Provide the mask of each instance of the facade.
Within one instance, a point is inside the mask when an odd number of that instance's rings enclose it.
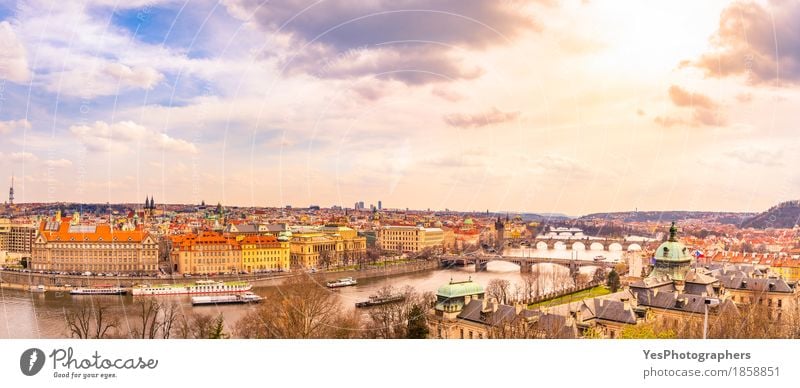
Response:
[[[9,249],[9,241],[11,230],[11,221],[6,218],[0,218],[0,252],[7,252]]]
[[[442,251],[444,246],[444,231],[440,228],[432,228],[405,226],[385,226],[378,229],[377,240],[378,246],[382,249],[390,251],[405,252],[418,252],[427,249],[431,249],[435,251]]]
[[[170,237],[172,241],[172,250],[170,254],[170,259],[174,271],[186,274],[202,274],[235,273],[242,271],[242,249],[235,239],[224,237],[221,233],[211,232],[202,232],[198,234],[189,234]]]
[[[292,268],[311,268],[347,265],[358,261],[366,255],[366,238],[358,236],[357,232],[351,228],[340,226],[328,226],[320,228],[304,230],[291,234],[290,257]]]
[[[22,255],[24,257],[28,257],[31,255],[33,242],[36,235],[36,226],[33,224],[11,222],[9,229],[7,243],[7,248],[8,252]]]
[[[126,231],[113,230],[109,225],[74,225],[66,221],[43,221],[32,246],[30,269],[36,271],[81,272],[87,271],[95,273],[154,273],[158,271],[158,244],[152,236],[142,230]]]
[[[241,254],[242,260],[241,267],[244,271],[251,272],[276,271],[287,271],[290,267],[290,254],[289,243],[287,239],[279,239],[271,235],[269,236],[250,236],[244,237],[238,240],[241,250]]]

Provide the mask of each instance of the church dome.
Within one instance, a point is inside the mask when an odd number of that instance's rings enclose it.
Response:
[[[673,222],[670,228],[670,234],[669,239],[658,247],[655,253],[655,259],[665,261],[690,261],[691,259],[689,249],[683,244],[678,241],[676,236],[677,232],[677,228]]]
[[[481,285],[471,280],[466,281],[456,282],[452,281],[448,284],[441,286],[437,291],[437,296],[447,298],[455,298],[483,294],[484,290]]]
[[[472,219],[471,218],[467,218],[464,222],[464,225],[473,225],[474,223]]]

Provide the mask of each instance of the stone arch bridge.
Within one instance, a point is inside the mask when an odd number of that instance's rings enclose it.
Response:
[[[473,256],[467,255],[443,255],[438,257],[441,267],[447,267],[457,265],[465,266],[474,264],[476,272],[480,272],[485,271],[489,262],[494,261],[503,261],[512,263],[518,265],[522,273],[531,273],[533,265],[545,263],[560,265],[568,268],[571,274],[577,272],[580,267],[589,266],[593,266],[603,268],[611,268],[617,263],[609,261],[601,261],[581,260],[558,258],[520,257],[512,256],[489,256],[477,255]]]
[[[533,248],[546,249],[557,249],[558,246],[562,246],[567,250],[584,250],[627,251],[640,251],[646,243],[639,241],[626,241],[623,239],[601,239],[582,237],[573,237],[571,238],[538,238],[522,241],[523,244]]]

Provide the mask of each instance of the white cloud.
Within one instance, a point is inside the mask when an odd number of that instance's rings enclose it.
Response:
[[[10,22],[4,21],[0,23],[0,78],[6,79],[12,82],[21,83],[30,81],[31,73],[28,66],[26,50],[12,28]]]
[[[14,130],[20,128],[26,129],[30,129],[31,125],[29,121],[25,119],[21,119],[19,120],[0,121],[0,134],[8,134]]]
[[[84,63],[64,72],[55,72],[47,75],[48,82],[47,89],[52,92],[57,92],[61,94],[86,98],[110,95],[116,95],[120,90],[133,89],[141,89],[150,90],[164,79],[164,75],[152,67],[143,66],[133,67],[118,63],[104,63],[96,67],[91,64],[97,59],[87,59]]]
[[[45,160],[44,162],[45,166],[52,167],[68,167],[72,165],[72,163],[70,160],[61,158],[63,159],[53,159]]]
[[[10,158],[12,161],[19,162],[33,162],[38,160],[37,156],[29,152],[15,152],[10,154]]]
[[[168,151],[193,153],[197,152],[196,146],[192,143],[184,140],[171,137],[166,134],[157,132],[131,121],[124,121],[111,124],[102,121],[98,121],[91,125],[76,125],[69,128],[70,132],[77,137],[89,150],[100,151],[123,152],[134,146],[153,148]]]

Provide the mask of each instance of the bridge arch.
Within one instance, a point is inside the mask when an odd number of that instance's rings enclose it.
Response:
[[[617,242],[614,242],[609,245],[608,248],[609,251],[622,251],[623,249],[623,245]]]
[[[605,250],[605,246],[601,243],[597,242],[594,242],[590,244],[590,249],[593,250]]]
[[[555,250],[566,250],[566,245],[564,242],[560,241],[554,243],[553,248]]]
[[[539,250],[545,250],[549,249],[549,247],[547,243],[543,241],[540,241],[536,243],[535,247]]]
[[[641,245],[640,245],[636,243],[633,243],[629,245],[628,244],[627,251],[641,251],[642,249]]]
[[[586,246],[584,243],[580,242],[574,242],[571,247],[573,251],[574,250],[586,250]]]

